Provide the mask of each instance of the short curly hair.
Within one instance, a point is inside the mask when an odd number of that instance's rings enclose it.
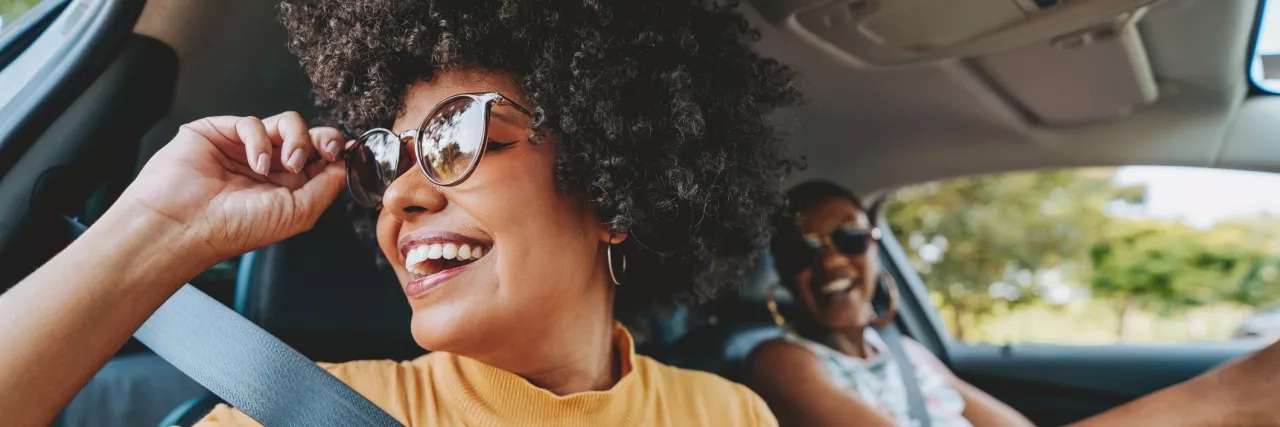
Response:
[[[429,78],[442,67],[472,67],[511,75],[536,108],[534,131],[559,136],[555,176],[560,191],[584,196],[615,231],[628,233],[626,285],[620,288],[618,309],[648,307],[653,303],[702,300],[715,296],[719,289],[740,284],[757,251],[768,243],[770,215],[784,204],[780,186],[796,161],[768,116],[771,111],[801,102],[791,67],[753,52],[751,44],[760,37],[732,5],[702,0],[319,0],[307,2],[285,1],[280,16],[290,33],[289,48],[299,56],[313,83],[317,106],[330,112],[335,124],[351,135],[390,123],[402,111],[408,85]]]

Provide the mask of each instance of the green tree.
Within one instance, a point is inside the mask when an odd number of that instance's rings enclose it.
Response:
[[[1256,308],[1272,305],[1280,298],[1280,217],[1261,215],[1249,218],[1241,218],[1217,224],[1208,234],[1204,240],[1215,245],[1219,254],[1236,258],[1240,264],[1244,275],[1237,280],[1230,280],[1217,287],[1218,298],[1223,301]]]
[[[1113,219],[1106,211],[1112,203],[1141,204],[1145,197],[1145,187],[1119,187],[1114,184],[1114,169],[1076,169],[1030,172],[974,177],[911,187],[894,193],[886,205],[886,215],[897,236],[905,241],[913,265],[952,313],[951,325],[956,338],[965,338],[967,320],[977,322],[1001,306],[1012,308],[1038,300],[1048,272],[1070,279],[1088,277],[1088,254],[1099,233]]]
[[[40,0],[0,0],[0,15],[3,25],[0,25],[0,29],[14,22],[23,14],[39,3]]]
[[[1231,238],[1229,230],[1221,229],[1199,230],[1180,223],[1163,220],[1119,220],[1112,223],[1110,233],[1100,238],[1090,251],[1091,269],[1090,285],[1094,297],[1108,299],[1114,303],[1119,318],[1117,335],[1122,342],[1130,338],[1130,316],[1137,308],[1166,315],[1221,301],[1248,273],[1251,255]]]
[[[968,327],[976,326],[997,309],[1015,310],[1053,295],[1054,289],[1087,294],[1094,301],[1114,307],[1119,321],[1115,328],[1119,340],[1133,339],[1132,315],[1140,313],[1171,317],[1196,307],[1227,304],[1254,307],[1270,306],[1280,299],[1280,217],[1264,215],[1228,219],[1197,228],[1176,220],[1154,219],[1145,211],[1146,187],[1115,185],[1115,169],[1076,169],[981,176],[915,186],[894,193],[886,205],[886,215],[895,234],[905,245],[911,262],[952,318],[948,319],[956,338],[965,339]]]

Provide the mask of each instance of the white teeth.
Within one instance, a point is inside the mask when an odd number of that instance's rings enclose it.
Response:
[[[428,259],[440,259],[442,255],[443,251],[442,245],[437,243],[438,244],[432,244],[429,246]]]
[[[417,264],[427,259],[427,248],[423,246],[417,246],[409,251],[406,255],[405,264],[407,270],[414,270]]]
[[[471,247],[467,244],[463,244],[458,247],[457,256],[457,260],[467,260],[471,258]]]
[[[821,292],[825,294],[842,292],[848,289],[853,285],[853,278],[841,278],[843,279],[838,279],[829,283],[821,289]]]
[[[446,243],[443,247],[443,252],[442,254],[444,259],[454,259],[457,257],[458,249],[457,245],[453,243]]]
[[[405,256],[405,267],[409,272],[420,275],[425,275],[428,271],[421,265],[424,261],[443,259],[465,261],[477,260],[484,255],[484,248],[480,246],[473,246],[465,244],[447,242],[441,243],[427,244],[416,246],[408,251]]]

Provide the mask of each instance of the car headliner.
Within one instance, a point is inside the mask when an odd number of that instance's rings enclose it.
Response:
[[[1153,6],[1139,26],[1159,86],[1160,100],[1130,115],[1101,123],[1063,127],[1041,126],[1027,118],[979,77],[968,62],[956,60],[905,69],[867,70],[849,65],[762,18],[750,5],[743,5],[744,14],[764,33],[758,50],[795,66],[801,73],[808,104],[776,117],[810,166],[795,178],[822,177],[843,183],[864,194],[928,180],[1001,171],[1061,167],[1139,164],[1196,166],[1280,171],[1280,152],[1271,141],[1280,131],[1280,98],[1250,95],[1245,69],[1258,2],[1253,0],[1169,0]],[[246,0],[150,0],[136,30],[168,42],[178,51],[182,61],[174,109],[166,123],[171,126],[211,114],[270,114],[287,109],[310,111],[306,77],[284,47],[284,31],[275,19],[275,3]],[[161,143],[168,135],[158,132],[153,143]]]

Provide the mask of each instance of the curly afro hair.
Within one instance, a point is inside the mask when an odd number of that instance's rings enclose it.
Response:
[[[619,312],[671,301],[704,300],[726,286],[737,286],[770,234],[769,216],[784,204],[780,186],[795,160],[767,116],[773,110],[800,102],[791,68],[756,54],[749,45],[760,37],[731,5],[699,0],[318,0],[283,3],[280,16],[290,33],[290,49],[300,57],[314,85],[317,106],[330,112],[336,124],[351,135],[390,123],[401,112],[407,87],[444,67],[472,67],[511,75],[536,107],[535,131],[558,136],[557,184],[560,191],[586,197],[615,231],[631,234],[624,246],[629,267],[618,300]]]

